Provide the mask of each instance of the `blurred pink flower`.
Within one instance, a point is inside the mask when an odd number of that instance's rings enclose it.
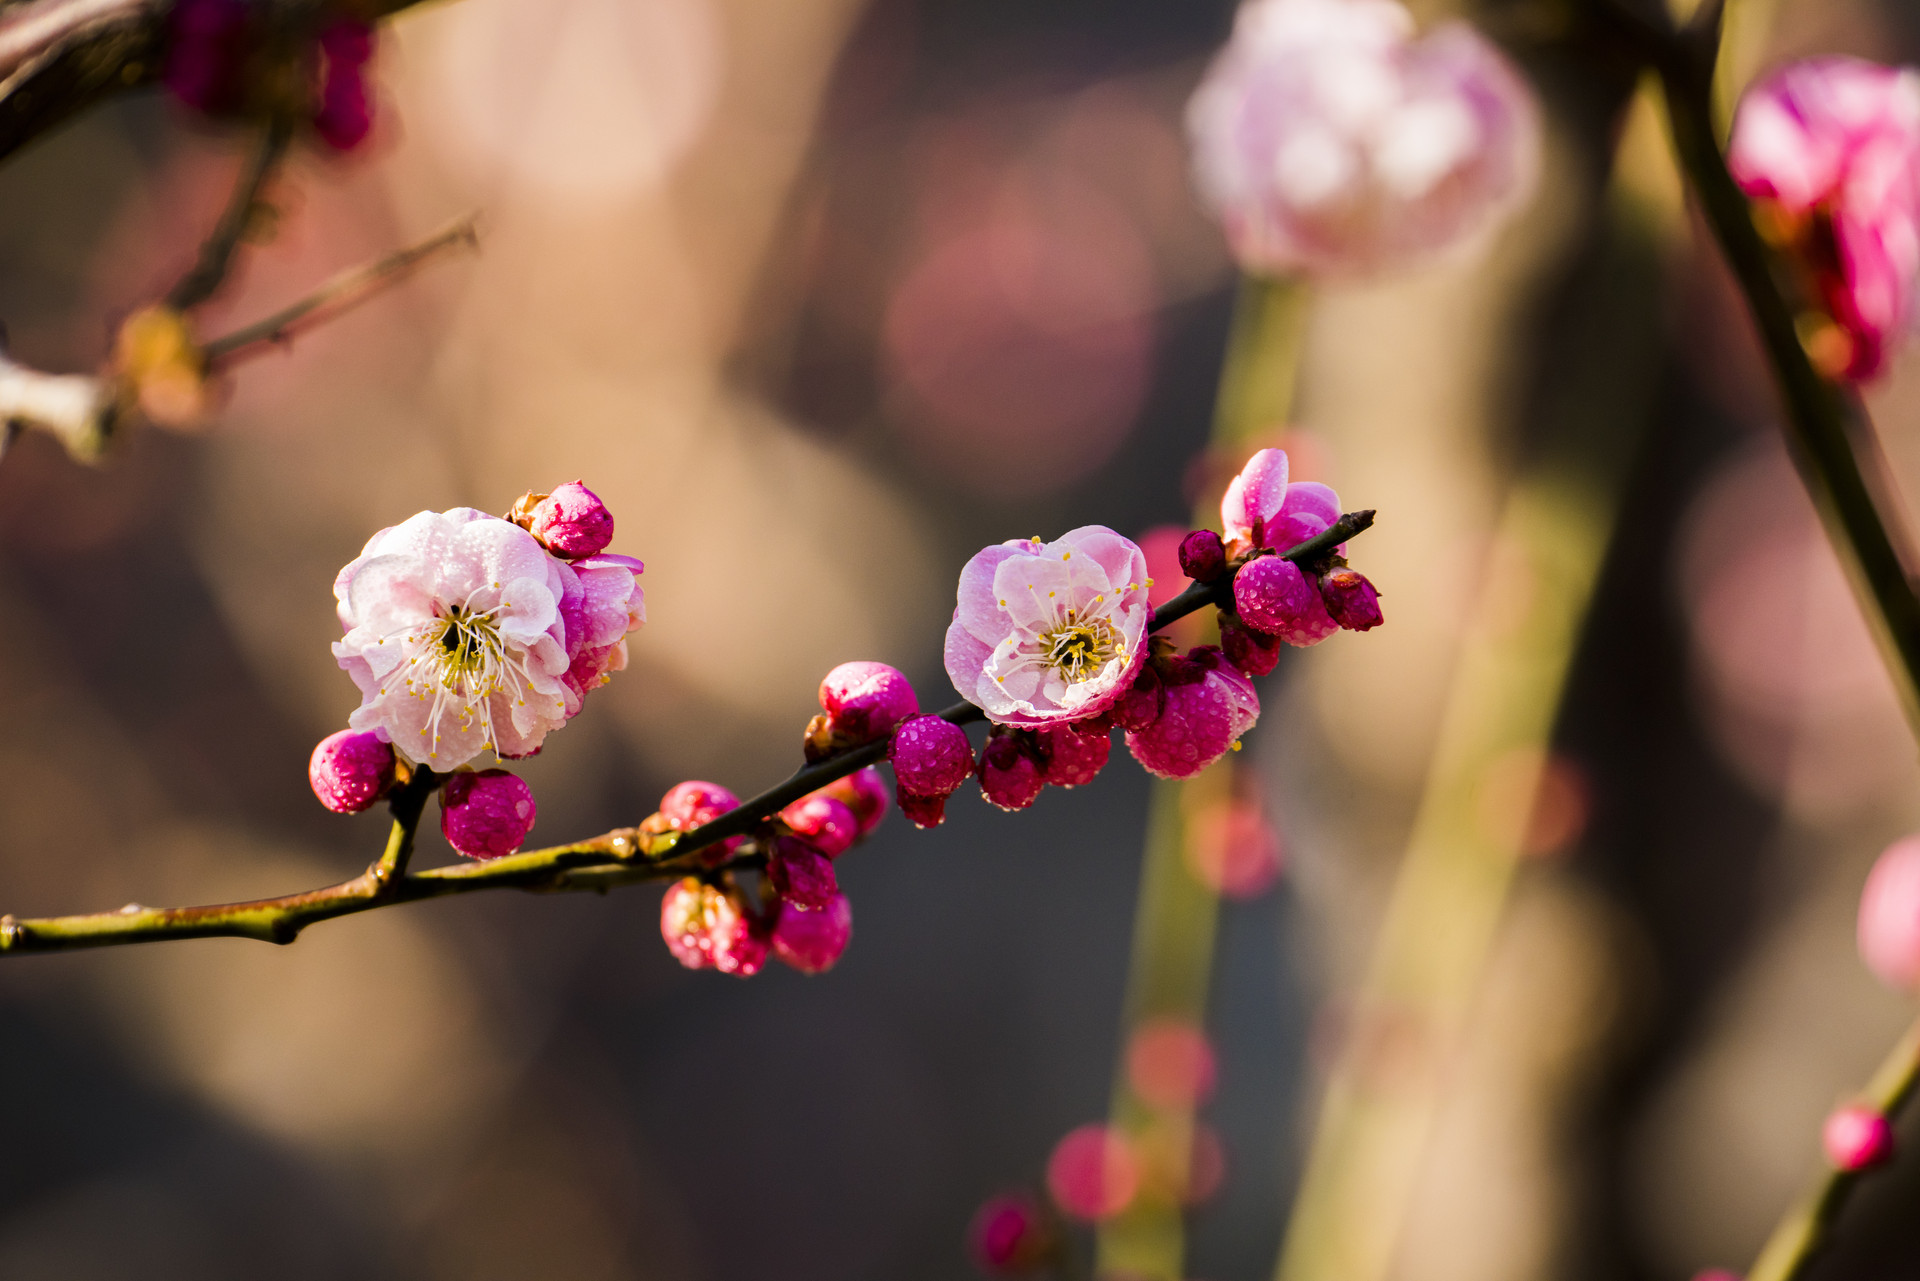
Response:
[[[1885,984],[1901,991],[1920,992],[1920,837],[1907,837],[1889,846],[1877,860],[1864,886],[1857,921],[1858,950],[1869,969]]]
[[[1788,65],[1747,92],[1738,109],[1728,155],[1729,168],[1743,189],[1781,215],[1774,230],[1812,269],[1822,304],[1848,341],[1837,353],[1815,355],[1830,374],[1856,380],[1871,378],[1884,367],[1888,342],[1914,323],[1916,278],[1920,278],[1920,70],[1891,68],[1854,58],[1823,57]]]
[[[1823,1146],[1831,1164],[1841,1171],[1858,1171],[1884,1162],[1893,1154],[1895,1134],[1886,1116],[1871,1108],[1858,1105],[1846,1105],[1835,1109],[1824,1122],[1822,1133]]]
[[[336,579],[335,593],[345,636],[332,647],[336,659],[360,687],[363,702],[348,720],[352,729],[382,731],[404,757],[449,772],[488,749],[503,757],[524,757],[538,750],[545,736],[577,712],[586,692],[625,665],[625,633],[644,619],[644,604],[634,579],[640,562],[624,557],[595,557],[571,566],[551,556],[525,529],[473,509],[457,508],[445,513],[423,512],[376,535]]]
[[[1146,559],[1139,546],[1105,526],[1084,526],[1052,542],[1017,540],[985,548],[970,560],[961,575],[956,613],[946,637],[945,666],[957,690],[998,723],[1029,727],[1083,719],[1105,711],[1126,690],[1146,655],[1145,638],[1151,617]]]
[[[1111,1217],[1129,1206],[1139,1189],[1141,1178],[1140,1161],[1131,1144],[1117,1129],[1092,1123],[1068,1133],[1055,1148],[1047,1164],[1047,1185],[1054,1200],[1066,1213],[1080,1219],[1094,1221]]]
[[[1538,164],[1539,126],[1532,92],[1506,59],[1485,39],[1464,24],[1449,23],[1416,40],[1411,15],[1394,0],[1249,0],[1240,8],[1233,35],[1189,103],[1188,120],[1197,186],[1220,216],[1229,244],[1242,267],[1250,272],[1349,275],[1395,266],[1437,253],[1492,227],[1530,192]]]
[[[758,972],[764,964],[769,945],[766,933],[742,908],[735,896],[689,876],[670,886],[661,900],[661,933],[670,952],[688,969],[712,968],[745,978]]]

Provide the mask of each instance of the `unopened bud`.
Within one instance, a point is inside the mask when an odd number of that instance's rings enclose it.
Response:
[[[594,556],[611,544],[615,523],[604,503],[580,481],[559,485],[531,510],[526,526],[531,534],[556,555],[571,560]]]
[[[1324,575],[1321,584],[1321,594],[1328,613],[1343,629],[1365,631],[1381,624],[1384,620],[1378,601],[1378,592],[1366,577],[1348,568],[1337,568]]]
[[[835,892],[818,910],[798,911],[789,906],[782,907],[773,925],[771,941],[775,953],[784,963],[804,973],[815,974],[831,969],[846,949],[851,937],[851,908],[846,895]]]
[[[314,793],[324,806],[337,813],[350,814],[367,810],[391,787],[396,775],[396,761],[392,747],[375,732],[343,730],[321,740],[310,757],[309,778]]]
[[[1043,790],[1045,783],[1042,768],[1023,733],[996,727],[982,748],[978,772],[982,794],[988,802],[1003,810],[1018,811],[1031,806]]]
[[[454,775],[446,781],[441,798],[441,830],[451,847],[468,858],[483,860],[509,855],[519,848],[536,822],[537,808],[530,788],[522,779],[504,770],[494,769]]]
[[[1190,532],[1180,544],[1178,555],[1181,570],[1189,578],[1202,583],[1215,581],[1225,569],[1227,561],[1224,545],[1219,534],[1207,529]]]
[[[1894,1136],[1888,1119],[1880,1112],[1863,1106],[1849,1105],[1837,1109],[1829,1115],[1823,1127],[1822,1138],[1827,1156],[1837,1170],[1856,1171],[1883,1163],[1893,1154]]]

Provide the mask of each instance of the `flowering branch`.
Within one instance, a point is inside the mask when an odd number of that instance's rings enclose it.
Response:
[[[1635,14],[1631,24],[1661,78],[1675,149],[1705,218],[1750,310],[1785,404],[1788,437],[1802,475],[1841,557],[1850,569],[1911,726],[1920,734],[1920,598],[1903,551],[1911,547],[1888,486],[1872,484],[1884,476],[1877,438],[1857,394],[1829,373],[1860,377],[1872,371],[1872,357],[1862,367],[1857,355],[1823,372],[1809,350],[1781,281],[1788,267],[1770,249],[1755,221],[1756,210],[1735,178],[1715,131],[1712,88],[1724,6],[1709,2],[1686,27],[1659,26]],[[1799,1281],[1832,1235],[1837,1219],[1862,1175],[1885,1158],[1892,1120],[1920,1086],[1920,1023],[1891,1050],[1859,1104],[1830,1118],[1826,1135],[1828,1161],[1807,1191],[1779,1222],[1747,1277],[1747,1281]]]
[[[277,116],[267,124],[242,170],[228,204],[213,232],[203,244],[196,266],[166,295],[166,305],[179,312],[209,300],[228,276],[234,255],[254,220],[262,192],[279,167],[293,139],[293,121],[286,116]]]
[[[1799,1281],[1829,1238],[1834,1223],[1868,1166],[1851,1168],[1829,1165],[1776,1227],[1745,1281]],[[1876,1116],[1893,1117],[1920,1086],[1920,1022],[1907,1031],[1875,1073],[1860,1103]]]
[[[452,250],[479,248],[477,212],[454,220],[425,239],[374,262],[339,275],[305,297],[263,319],[205,343],[201,349],[210,367],[223,368],[256,349],[289,342],[297,335],[339,315],[402,280],[436,256]]]
[[[1794,311],[1776,281],[1779,267],[1755,226],[1753,208],[1731,175],[1713,128],[1711,85],[1718,34],[1718,6],[1707,7],[1708,23],[1670,30],[1666,43],[1654,47],[1677,153],[1708,224],[1752,314],[1787,410],[1785,425],[1803,477],[1842,557],[1856,572],[1856,583],[1866,597],[1862,608],[1879,637],[1910,725],[1920,734],[1920,598],[1901,550],[1911,545],[1894,513],[1877,501],[1856,449],[1879,458],[1873,428],[1855,394],[1816,370],[1796,326]]]
[[[765,855],[749,847],[717,861],[698,857],[727,839],[754,835],[779,811],[825,786],[877,762],[888,750],[884,737],[804,767],[783,782],[683,835],[659,857],[647,853],[637,828],[621,828],[577,842],[468,864],[407,871],[413,839],[427,800],[445,778],[419,768],[388,798],[394,822],[384,854],[363,874],[338,884],[288,896],[229,904],[168,908],[130,904],[116,911],[43,918],[0,917],[0,954],[58,951],[185,938],[238,937],[285,944],[314,922],[396,904],[491,889],[602,892],[621,885],[766,864]],[[1230,607],[1237,566],[1210,581],[1194,584],[1153,613],[1149,630],[1157,630],[1206,606]],[[1299,567],[1326,562],[1341,544],[1373,525],[1373,510],[1344,513],[1326,530],[1279,555]],[[973,703],[960,702],[938,714],[960,726],[985,718]]]

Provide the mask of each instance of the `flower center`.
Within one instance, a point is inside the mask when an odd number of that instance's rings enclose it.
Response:
[[[1069,611],[1065,623],[1039,636],[1045,662],[1057,671],[1070,683],[1077,683],[1090,677],[1120,653],[1122,642],[1119,631],[1105,619],[1077,622],[1073,611]]]
[[[500,634],[497,616],[510,605],[506,601],[484,611],[469,606],[451,605],[439,607],[433,617],[406,630],[404,642],[411,655],[396,675],[404,679],[408,696],[429,702],[427,725],[420,731],[427,760],[438,760],[443,717],[453,714],[462,733],[478,725],[484,735],[483,750],[498,750],[490,699],[497,694],[509,695],[517,706],[523,704],[532,679],[525,654],[514,651]]]

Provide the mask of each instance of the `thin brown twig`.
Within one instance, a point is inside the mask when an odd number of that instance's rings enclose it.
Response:
[[[244,163],[220,220],[203,244],[196,264],[169,292],[164,302],[176,311],[184,311],[210,299],[227,277],[239,246],[254,223],[264,189],[279,168],[291,143],[293,131],[291,120],[283,116],[274,118],[262,129],[257,145]]]
[[[478,213],[471,213],[453,221],[420,242],[397,251],[373,263],[343,273],[300,300],[263,319],[202,345],[209,367],[218,369],[273,345],[290,342],[296,335],[337,316],[403,279],[437,255],[457,248],[478,248]]]
[[[424,770],[416,773],[389,801],[395,824],[383,855],[360,877],[295,895],[229,904],[155,909],[132,903],[117,911],[45,918],[0,917],[0,954],[35,953],[200,937],[240,937],[285,944],[314,922],[391,905],[484,890],[510,888],[538,891],[604,891],[622,885],[758,864],[761,855],[743,852],[713,866],[699,855],[730,836],[753,836],[784,806],[883,758],[889,745],[884,738],[803,768],[781,783],[685,836],[660,858],[646,856],[633,828],[617,829],[586,840],[486,861],[407,872],[406,862],[425,803],[442,779]],[[1329,530],[1281,554],[1304,566],[1326,561],[1340,544],[1371,527],[1375,513],[1365,510],[1342,515]],[[1231,602],[1233,573],[1207,583],[1196,583],[1155,611],[1150,626],[1154,631],[1200,609]],[[963,701],[939,713],[958,725],[985,719],[979,708]]]

